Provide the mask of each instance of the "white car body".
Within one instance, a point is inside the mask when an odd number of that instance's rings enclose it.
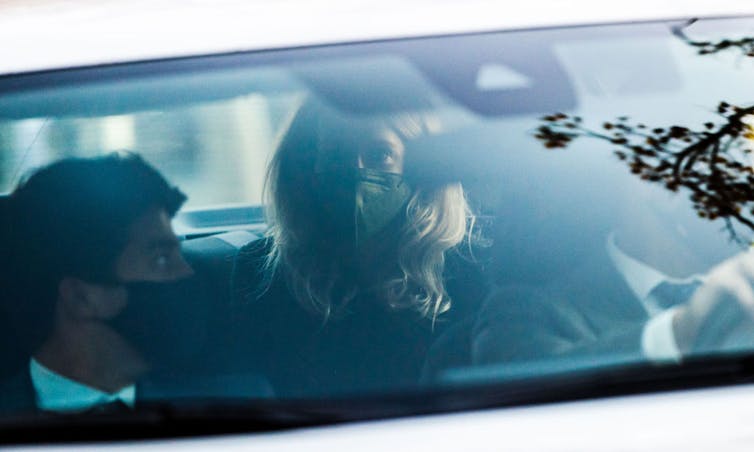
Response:
[[[749,0],[635,0],[628,2],[541,0],[511,3],[500,1],[451,2],[446,0],[305,2],[288,0],[256,2],[193,0],[187,1],[107,0],[98,2],[38,1],[9,1],[0,5],[0,75],[166,58],[420,36],[499,30],[700,17],[721,17],[754,14],[754,3]],[[754,385],[641,395],[346,424],[269,433],[241,434],[214,437],[98,444],[22,446],[8,450],[99,450],[105,446],[128,450],[199,450],[332,451],[336,450],[381,451],[455,451],[516,450],[613,451],[644,450],[681,451],[710,450],[742,451],[754,449]]]
[[[654,395],[645,395],[454,414],[428,416],[296,430],[279,433],[247,434],[202,438],[112,443],[106,445],[123,450],[154,451],[188,451],[201,450],[286,452],[291,451],[421,451],[434,452],[457,451],[568,451],[591,452],[626,451],[750,451],[754,442],[751,421],[754,417],[754,384],[740,387],[687,391]],[[43,450],[70,451],[102,450],[104,443],[51,446],[24,446],[7,450]]]
[[[0,52],[0,74],[5,74],[163,58],[359,41],[498,30],[699,17],[723,17],[754,13],[754,4],[745,0],[640,0],[625,2],[542,0],[510,3],[498,0],[475,0],[460,3],[446,0],[380,1],[376,0],[311,2],[287,0],[242,2],[231,0],[151,1],[147,0],[121,1],[40,1],[13,0],[0,3]]]

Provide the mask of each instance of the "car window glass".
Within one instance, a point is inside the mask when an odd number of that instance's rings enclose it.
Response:
[[[272,51],[202,59],[192,68],[165,61],[165,73],[140,74],[138,62],[120,79],[105,68],[80,69],[93,80],[33,84],[17,92],[0,86],[0,191],[8,193],[33,169],[67,157],[90,157],[118,151],[135,151],[189,196],[175,226],[202,290],[177,286],[151,295],[166,302],[126,321],[135,331],[151,320],[166,321],[165,343],[153,346],[161,361],[220,384],[205,386],[210,396],[295,399],[348,397],[483,384],[503,384],[571,372],[650,363],[677,366],[683,355],[705,357],[752,351],[751,329],[737,303],[710,306],[710,311],[728,306],[726,323],[705,319],[694,343],[657,352],[647,343],[646,326],[692,301],[697,289],[719,279],[725,262],[745,256],[754,238],[754,146],[754,62],[750,41],[751,21],[720,20],[515,31]]]

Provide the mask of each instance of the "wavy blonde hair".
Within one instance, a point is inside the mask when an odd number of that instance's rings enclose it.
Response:
[[[268,280],[276,273],[282,274],[295,297],[305,308],[320,314],[326,319],[337,314],[364,289],[348,276],[350,262],[344,257],[338,244],[343,238],[328,235],[316,227],[322,211],[313,194],[314,172],[322,134],[353,134],[353,119],[348,120],[319,104],[307,102],[297,112],[269,165],[265,193],[267,204],[266,212],[272,244],[267,260]],[[449,184],[414,188],[405,210],[405,219],[397,235],[393,266],[395,270],[373,286],[370,292],[394,309],[411,309],[432,320],[450,308],[451,301],[444,284],[445,253],[462,242],[473,224],[473,217],[460,182]],[[371,124],[390,128],[405,143],[420,136],[438,132],[439,126],[436,119],[420,114],[398,114]]]

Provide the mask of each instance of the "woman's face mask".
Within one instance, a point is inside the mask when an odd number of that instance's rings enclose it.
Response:
[[[328,171],[317,174],[318,195],[323,207],[323,218],[338,233],[343,235],[343,239],[350,238],[359,249],[395,219],[400,213],[404,212],[412,192],[401,175],[372,169],[343,169],[335,171]]]
[[[377,234],[388,226],[405,209],[412,192],[402,177],[405,148],[401,138],[391,129],[371,126],[362,129],[355,125],[353,130],[334,141],[322,140],[315,170],[316,189],[322,209],[322,220],[337,237],[341,237],[344,245],[353,245],[359,250]]]
[[[368,169],[360,169],[356,189],[355,207],[356,211],[356,243],[367,241],[383,229],[400,213],[404,211],[411,195],[411,191],[400,174],[390,173]]]

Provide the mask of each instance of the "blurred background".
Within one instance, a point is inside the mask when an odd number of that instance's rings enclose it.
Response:
[[[190,196],[186,207],[191,208],[233,204],[261,204],[262,188],[266,163],[275,145],[275,140],[286,118],[296,107],[295,95],[281,94],[264,95],[255,94],[219,101],[201,103],[124,115],[83,117],[48,117],[16,120],[0,119],[0,192],[6,193],[13,190],[18,181],[35,168],[61,158],[73,156],[91,156],[118,151],[137,151]]]

